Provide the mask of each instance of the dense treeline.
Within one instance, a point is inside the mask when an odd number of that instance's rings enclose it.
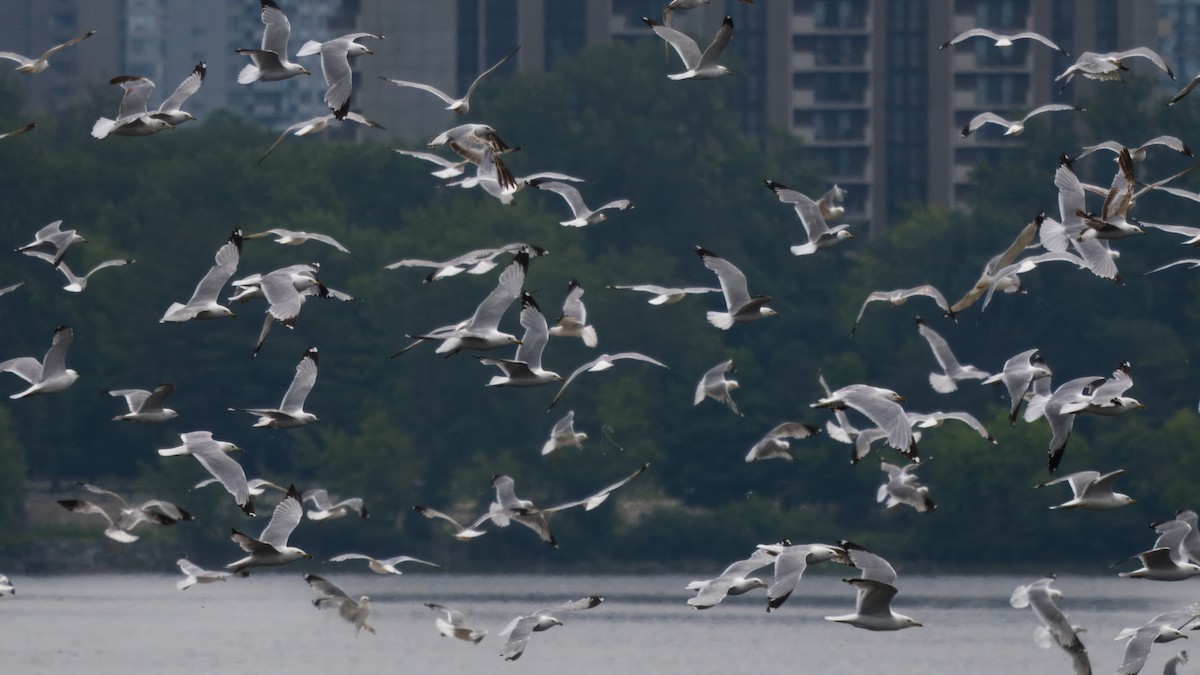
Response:
[[[1189,252],[1162,231],[1118,243],[1124,286],[1070,268],[1049,266],[1024,276],[1028,294],[997,297],[979,322],[974,308],[952,322],[919,298],[897,309],[871,305],[853,339],[847,331],[869,291],[933,283],[953,301],[1039,210],[1058,216],[1053,174],[1059,154],[1111,137],[1132,144],[1163,132],[1187,137],[1199,119],[1187,104],[1169,110],[1145,82],[1098,88],[1075,129],[1032,128],[995,164],[978,167],[963,207],[949,212],[916,206],[886,230],[801,259],[787,250],[803,236],[798,220],[762,184],[767,177],[814,196],[829,188],[821,169],[794,138],[749,139],[737,132],[728,82],[672,83],[664,79],[658,51],[614,45],[589,51],[549,74],[521,76],[480,93],[472,114],[524,149],[509,158],[515,174],[551,169],[585,177],[581,190],[590,204],[627,196],[637,207],[584,230],[562,228],[562,200],[527,189],[507,208],[480,192],[440,187],[426,167],[387,148],[422,144],[398,130],[368,135],[363,143],[289,137],[263,165],[254,164],[275,133],[224,114],[149,138],[94,141],[87,136],[96,104],[41,119],[34,133],[0,143],[0,240],[14,248],[51,220],[62,219],[89,239],[66,256],[76,271],[113,256],[137,261],[97,275],[82,295],[63,292],[61,276],[41,261],[10,253],[0,265],[0,285],[28,282],[0,301],[5,358],[44,354],[55,326],[68,323],[76,332],[68,362],[83,378],[66,393],[0,403],[0,564],[17,565],[39,539],[98,535],[85,521],[74,531],[33,530],[22,508],[26,481],[49,481],[59,498],[74,496],[73,480],[125,486],[182,502],[200,521],[145,536],[172,558],[183,552],[211,566],[233,554],[229,526],[253,529],[218,488],[187,492],[204,474],[194,461],[156,456],[182,432],[204,428],[243,447],[246,474],[365,498],[371,520],[301,524],[292,541],[320,558],[350,549],[454,561],[454,569],[652,567],[676,560],[730,560],[762,541],[858,539],[908,567],[1047,566],[1080,561],[1099,574],[1110,561],[1149,546],[1147,523],[1196,505],[1200,431],[1192,335],[1197,334],[1196,280],[1183,269],[1143,278],[1139,274]],[[514,240],[538,244],[552,253],[532,262],[526,285],[552,323],[571,277],[580,280],[602,352],[636,350],[667,362],[670,371],[629,364],[578,379],[550,415],[545,410],[556,389],[496,390],[483,386],[493,373],[466,353],[444,360],[426,346],[389,361],[406,337],[466,317],[495,283],[495,273],[421,285],[422,271],[382,269],[404,256],[437,259]],[[932,392],[926,377],[936,364],[912,322],[918,313],[946,337],[962,361],[993,371],[1016,352],[1038,346],[1060,382],[1086,374],[1107,376],[1122,358],[1133,362],[1136,395],[1149,409],[1121,418],[1080,417],[1061,471],[1127,469],[1119,485],[1140,504],[1110,513],[1049,513],[1067,489],[1029,490],[1046,479],[1046,424],[1007,425],[1005,392],[968,382],[950,396]],[[873,497],[882,476],[875,457],[851,467],[848,448],[824,436],[792,443],[796,462],[743,463],[747,448],[784,419],[823,425],[826,413],[807,406],[819,397],[818,368],[834,387],[862,381],[903,392],[912,411],[967,410],[985,421],[999,445],[950,425],[925,433],[922,476],[939,508],[933,514],[886,513]],[[236,305],[237,319],[164,326],[157,321],[170,302],[185,300],[235,226],[250,232],[278,227],[331,233],[354,253],[348,255],[311,243],[299,248],[247,240],[236,278],[300,262],[320,261],[322,281],[357,298],[353,303],[309,301],[294,331],[275,327],[259,357],[251,359],[263,305]],[[539,503],[581,497],[645,463],[652,469],[598,510],[553,517],[561,551],[542,547],[529,531],[501,531],[464,546],[409,509],[415,502],[470,516],[487,507],[492,474],[513,475],[519,495]],[[781,317],[721,332],[705,324],[704,311],[721,304],[715,294],[661,307],[605,284],[710,285],[716,281],[692,252],[699,243],[742,267],[753,293],[770,293]],[[235,407],[275,406],[305,348],[320,348],[321,374],[306,407],[322,421],[292,432],[257,430]],[[168,382],[179,388],[170,403],[184,417],[162,426],[110,422],[122,404],[102,391]],[[710,400],[692,407],[694,386],[705,370],[728,357],[734,359],[742,419]],[[590,438],[584,448],[542,458],[537,451],[555,421],[570,408]],[[1144,221],[1192,224],[1194,203],[1148,194],[1137,205]],[[553,338],[544,365],[564,375],[596,355],[577,341]],[[0,128],[24,123],[18,77],[0,77]],[[1168,175],[1190,160],[1152,151],[1144,167],[1150,178]],[[1080,161],[1080,175],[1106,186],[1112,175],[1108,154]],[[0,392],[18,391],[16,379],[2,376]],[[514,308],[502,324],[519,332]]]

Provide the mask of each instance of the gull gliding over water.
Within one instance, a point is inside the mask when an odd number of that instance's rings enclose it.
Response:
[[[447,104],[447,110],[451,110],[459,114],[467,114],[470,109],[470,98],[475,89],[484,78],[498,69],[511,58],[522,48],[519,44],[515,49],[489,68],[476,77],[461,98],[456,99],[437,88],[427,84],[416,82],[389,78],[380,76],[381,79],[402,87],[414,88],[425,91],[438,97]]]
[[[1031,607],[1041,624],[1035,632],[1035,641],[1041,646],[1048,647],[1051,639],[1072,657],[1075,675],[1091,675],[1091,666],[1085,647],[1079,639],[1077,633],[1081,630],[1071,624],[1064,612],[1055,604],[1055,600],[1062,597],[1062,592],[1049,586],[1055,578],[1047,577],[1026,586],[1017,586],[1010,597],[1010,605],[1017,609]]]
[[[370,598],[364,594],[356,602],[340,587],[318,575],[306,573],[303,578],[314,590],[322,595],[312,601],[313,605],[320,609],[332,607],[336,607],[341,617],[356,627],[356,634],[364,628],[372,634],[376,633],[375,628],[366,623],[369,613]]]
[[[1115,640],[1127,640],[1122,663],[1116,675],[1137,675],[1144,665],[1153,645],[1189,637],[1182,630],[1200,616],[1200,603],[1194,603],[1179,609],[1159,614],[1145,624],[1136,628],[1128,627],[1119,632]],[[1175,663],[1187,662],[1187,652],[1181,652]],[[1172,664],[1168,663],[1163,673],[1173,673],[1175,669]]]
[[[288,539],[303,517],[303,510],[298,492],[294,485],[289,487],[287,495],[275,508],[271,519],[257,540],[234,529],[230,538],[241,547],[249,555],[225,566],[234,572],[239,573],[256,566],[277,566],[286,564],[302,558],[312,558],[311,555],[298,548],[288,545]]]
[[[211,571],[203,568],[191,562],[185,558],[180,558],[176,562],[185,577],[176,583],[176,589],[185,590],[197,584],[206,584],[221,581],[225,581],[227,577],[232,576],[232,572],[220,571]]]
[[[440,568],[438,564],[403,555],[384,559],[378,559],[367,555],[355,553],[346,553],[330,558],[328,562],[342,562],[352,560],[366,560],[369,569],[376,574],[383,575],[399,575],[403,573],[397,567],[404,562],[415,562]]]
[[[710,324],[726,331],[736,323],[749,323],[763,318],[779,316],[777,311],[765,306],[774,299],[767,295],[749,296],[747,278],[736,266],[701,246],[695,246],[696,252],[706,267],[717,275],[726,305],[726,312],[708,311],[706,317]]]
[[[895,585],[897,575],[893,567],[883,558],[851,542],[840,540],[839,545],[844,549],[852,564],[862,570],[862,577],[844,580],[857,589],[856,610],[853,614],[824,617],[830,621],[844,623],[872,631],[890,631],[923,626],[919,621],[893,611],[890,604],[897,592]]]
[[[845,239],[854,238],[853,234],[848,231],[849,224],[841,224],[831,227],[827,225],[824,213],[826,209],[824,205],[825,198],[820,202],[814,201],[806,195],[770,180],[766,180],[765,184],[783,203],[792,205],[806,232],[808,239],[806,244],[792,246],[790,250],[795,256],[806,255],[832,246]],[[831,193],[841,190],[835,187]]]
[[[287,46],[291,30],[290,22],[280,7],[272,0],[261,0],[261,21],[265,25],[260,49],[236,49],[237,53],[248,56],[253,60],[238,73],[237,80],[239,84],[250,84],[259,80],[270,81],[284,80],[302,74],[311,74],[305,67],[288,61]]]
[[[500,654],[505,660],[516,660],[522,655],[533,633],[543,631],[555,626],[563,625],[561,621],[553,615],[594,608],[604,600],[601,596],[591,596],[570,602],[553,607],[541,609],[528,615],[522,615],[512,619],[498,635],[507,639]]]
[[[39,73],[49,67],[49,58],[60,51],[78,43],[94,35],[96,31],[91,30],[86,33],[51,48],[35,59],[11,52],[0,52],[0,59],[7,59],[17,63],[16,72],[27,74]]]
[[[713,41],[702,55],[696,42],[685,34],[651,19],[643,17],[643,21],[661,38],[673,47],[681,59],[686,69],[684,72],[667,75],[671,80],[696,79],[711,79],[731,74],[728,68],[716,62],[730,41],[733,34],[733,18],[726,16]]]
[[[219,293],[235,272],[239,261],[242,241],[241,229],[233,232],[228,240],[218,251],[215,256],[215,265],[209,270],[196,287],[192,296],[186,304],[172,303],[159,323],[173,322],[177,323],[197,319],[212,319],[234,316],[233,312],[218,302]]]
[[[742,595],[757,588],[768,588],[768,584],[757,577],[748,576],[753,572],[774,563],[777,554],[759,547],[749,558],[732,563],[717,577],[706,580],[695,580],[688,583],[685,588],[696,592],[696,595],[687,601],[688,605],[699,610],[710,608],[720,603],[728,596]]]
[[[767,593],[768,598],[767,613],[777,609],[785,603],[792,593],[808,566],[832,560],[845,565],[851,564],[844,549],[839,546],[823,544],[815,544],[793,545],[786,541],[778,544],[758,545],[759,550],[765,550],[774,555],[774,581],[768,586]]]
[[[1078,509],[1096,511],[1113,509],[1132,504],[1137,504],[1136,500],[1124,494],[1113,492],[1112,483],[1125,472],[1122,468],[1102,475],[1096,471],[1082,471],[1062,476],[1033,487],[1036,489],[1064,482],[1068,483],[1072,493],[1072,499],[1048,508],[1053,509]]]
[[[310,489],[301,494],[302,501],[310,501],[315,508],[306,512],[309,519],[318,521],[356,515],[363,519],[368,518],[369,514],[362,498],[352,497],[334,503],[325,489]]]
[[[467,626],[464,614],[460,611],[435,603],[423,603],[429,609],[443,613],[443,616],[437,618],[435,624],[440,634],[444,637],[450,637],[471,642],[477,645],[487,634],[487,630],[478,630]]]
[[[55,393],[67,390],[80,376],[75,370],[65,368],[65,358],[73,339],[73,330],[67,326],[60,326],[55,329],[52,339],[52,344],[40,363],[35,357],[19,357],[0,362],[0,373],[9,372],[26,381],[30,386],[23,391],[10,395],[11,400],[34,395]]]

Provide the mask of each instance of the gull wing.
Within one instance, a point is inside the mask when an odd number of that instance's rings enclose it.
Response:
[[[1109,54],[1108,56],[1115,59],[1119,62],[1130,57],[1139,57],[1147,59],[1157,67],[1165,72],[1172,80],[1176,79],[1174,73],[1159,54],[1148,47],[1140,46],[1125,51]]]
[[[241,243],[242,239],[240,230],[235,230],[227,242],[218,251],[215,256],[215,265],[209,270],[196,287],[191,298],[187,304],[205,304],[216,301],[221,289],[235,273],[240,257]]]
[[[845,551],[852,564],[862,570],[861,581],[870,581],[888,585],[894,584],[897,577],[895,570],[886,560],[854,543],[842,540],[839,544]]]
[[[168,383],[164,383],[156,388],[153,392],[142,398],[141,402],[134,408],[132,399],[128,396],[125,396],[132,410],[147,412],[162,410],[165,399],[175,392],[175,385]]]
[[[821,235],[831,231],[822,215],[819,204],[806,195],[776,182],[767,180],[766,185],[779,199],[783,203],[793,205],[795,211],[801,221],[810,242],[816,241]]]
[[[52,340],[52,345],[45,355],[41,365],[41,375],[39,379],[43,379],[66,372],[65,358],[73,339],[73,330],[66,326],[58,326],[55,331]]]
[[[318,371],[318,353],[316,348],[311,348],[305,352],[297,366],[294,378],[283,398],[279,409],[285,413],[293,413],[302,411],[304,403],[315,383]]]
[[[55,54],[64,49],[80,42],[90,37],[95,34],[95,30],[92,30],[82,35],[50,48],[40,56],[39,60],[47,60]]]
[[[299,495],[292,485],[285,498],[276,506],[270,521],[260,536],[260,540],[277,548],[286,547],[289,536],[302,519],[303,511]]]
[[[265,27],[261,44],[262,50],[272,52],[278,56],[286,58],[287,54],[287,45],[290,35],[291,27],[288,18],[273,0],[261,0],[261,20]]]
[[[593,212],[586,206],[578,189],[566,183],[555,181],[536,179],[528,183],[537,189],[550,191],[559,195],[564,199],[576,218],[585,218]]]
[[[972,118],[966,126],[964,126],[960,134],[964,139],[986,124],[995,124],[1007,128],[1011,128],[1014,123],[996,114],[989,112],[985,112],[979,114]]]
[[[1003,36],[985,28],[973,28],[961,33],[939,46],[939,50],[954,45],[973,37],[987,37],[998,42]]]
[[[314,574],[305,574],[304,579],[312,588],[322,595],[328,598],[355,604],[357,603],[349,597],[344,590],[334,583],[329,581],[324,578]]]
[[[724,20],[714,39],[706,49],[699,60],[698,67],[702,67],[710,65],[716,62],[730,41],[733,33],[733,22],[731,17],[727,16]]]
[[[521,296],[528,265],[528,255],[520,251],[500,276],[496,287],[477,308],[464,330],[468,332],[493,330],[497,328],[501,317],[511,302]]]
[[[186,100],[198,91],[206,75],[207,67],[205,62],[201,62],[195,66],[191,74],[183,80],[171,96],[160,105],[158,112],[162,113],[178,111]]]
[[[461,99],[465,101],[469,101],[470,97],[477,86],[484,78],[499,68],[517,53],[521,49],[522,45],[518,45],[517,47],[495,64],[478,75],[473,81]],[[453,104],[455,101],[447,100],[447,104]]]
[[[121,390],[109,390],[107,393],[111,396],[124,398],[128,407],[131,412],[137,412],[143,409],[146,400],[151,396],[151,392],[139,389],[123,389]],[[161,400],[159,407],[161,410]]]
[[[683,62],[684,66],[690,70],[696,69],[700,64],[703,57],[696,42],[682,32],[668,27],[648,18],[643,17],[643,21],[661,38],[673,47]],[[717,56],[724,47],[724,43],[717,51]],[[724,42],[728,43],[728,37]],[[730,23],[730,34],[732,28]]]
[[[154,83],[145,77],[137,76],[121,76],[111,79],[109,84],[120,84],[125,91],[119,109],[117,120],[120,121],[146,114],[148,101],[155,87]]]
[[[751,301],[748,291],[748,285],[744,273],[730,262],[701,247],[697,246],[696,251],[701,258],[706,268],[716,274],[725,299],[728,311],[732,312]]]
[[[449,105],[454,105],[457,101],[456,99],[434,86],[418,82],[389,78],[380,76],[379,78],[398,86],[418,89],[433,94]],[[402,154],[410,154],[406,152]]]
[[[517,348],[515,360],[523,363],[531,370],[541,369],[542,354],[549,337],[548,325],[545,318],[533,297],[527,293],[522,292],[521,296],[522,304],[522,310],[520,316],[520,323],[525,330],[521,343]]]
[[[188,443],[190,452],[208,472],[216,478],[235,499],[236,503],[249,513],[253,513],[250,503],[249,489],[244,470],[238,462],[217,447],[210,438],[210,442],[196,444]]]

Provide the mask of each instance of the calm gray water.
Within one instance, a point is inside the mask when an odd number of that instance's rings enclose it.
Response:
[[[899,673],[1001,675],[1071,672],[1069,657],[1059,649],[1041,650],[1031,640],[1036,621],[1031,610],[1014,610],[1007,603],[1014,586],[1036,579],[994,576],[901,577],[894,608],[923,622],[925,627],[890,633],[874,633],[822,620],[824,615],[851,612],[855,595],[838,570],[805,576],[797,593],[780,610],[767,615],[762,592],[730,599],[707,611],[687,607],[686,576],[468,576],[430,573],[385,577],[355,574],[323,565],[319,572],[354,596],[370,594],[376,635],[356,633],[331,610],[319,611],[309,603],[314,596],[297,571],[280,570],[179,591],[174,588],[175,575],[16,577],[17,596],[0,599],[0,671],[7,673],[322,673],[409,673],[428,675],[510,672],[555,675],[671,674],[690,675],[775,672],[781,667],[797,673],[892,675]],[[1085,640],[1096,673],[1115,672],[1125,646],[1111,639],[1125,625],[1140,625],[1155,615],[1196,600],[1200,590],[1194,582],[1150,582],[1113,577],[1059,577],[1072,622],[1086,627]],[[495,634],[515,615],[593,593],[607,599],[596,609],[564,616],[565,625],[535,635],[520,661],[503,662]],[[468,610],[475,624],[491,633],[477,646],[437,635],[433,613],[420,604],[431,601]],[[1191,641],[1158,645],[1142,673],[1160,673],[1164,662]]]

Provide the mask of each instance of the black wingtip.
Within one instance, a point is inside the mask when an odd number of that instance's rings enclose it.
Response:
[[[652,28],[663,25],[661,23],[647,17],[642,17],[643,22],[647,25]]]
[[[699,245],[695,245],[695,251],[702,259],[708,257],[717,257],[714,253],[710,251]]]
[[[786,186],[770,179],[767,179],[764,181],[767,188],[773,192],[777,192],[780,190],[784,190],[791,189]]]

